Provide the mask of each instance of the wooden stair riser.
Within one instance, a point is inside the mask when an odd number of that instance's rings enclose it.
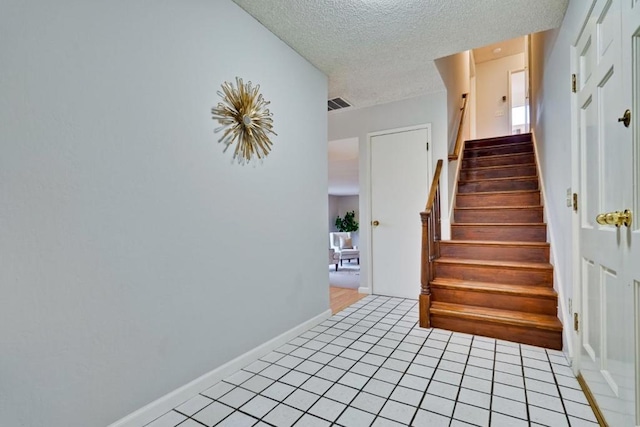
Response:
[[[531,134],[466,141],[457,189],[451,236],[453,240],[440,242],[440,258],[435,260],[429,300],[431,304],[430,326],[556,349],[562,349],[562,325],[557,316],[557,295],[553,289],[553,268],[549,263],[550,248],[548,244],[534,150]]]
[[[537,242],[546,242],[547,238],[546,224],[499,224],[494,225],[484,224],[451,224],[451,238],[454,240],[480,240]]]
[[[489,156],[504,155],[520,153],[533,153],[533,144],[529,142],[524,142],[526,143],[511,144],[487,147],[475,148],[476,149],[465,148],[463,159],[478,158]]]
[[[464,169],[460,171],[460,180],[466,181],[473,180],[516,177],[529,176],[533,176],[537,174],[537,172],[535,164],[529,164],[527,165],[518,165],[500,166],[472,169]]]
[[[491,322],[466,319],[439,315],[437,312],[432,311],[431,320],[431,327],[466,333],[519,342],[526,344],[558,350],[562,350],[562,332],[516,326],[512,325],[505,325],[498,322]]]
[[[456,194],[456,207],[491,207],[514,206],[539,206],[541,201],[540,195],[540,191],[516,191],[512,192],[484,193]]]
[[[458,208],[454,209],[454,223],[543,223],[543,208],[539,206],[537,207],[529,207],[521,208],[517,207],[507,208],[466,208],[462,209]]]
[[[535,163],[535,157],[534,153],[522,153],[524,154],[502,155],[498,156],[478,157],[466,159],[463,159],[462,164],[462,169],[497,166],[502,166]]]
[[[458,304],[463,301],[465,305],[498,309],[509,308],[509,310],[548,315],[557,315],[557,298],[543,298],[525,295],[517,295],[496,293],[479,291],[472,289],[463,290],[440,287],[436,284],[432,284],[432,301],[437,302],[445,302]]]
[[[458,184],[458,192],[467,194],[468,193],[487,192],[506,191],[529,190],[537,190],[539,187],[537,176],[532,177],[491,180],[471,181],[463,181]]]
[[[475,281],[500,283],[524,285],[553,287],[553,273],[552,269],[534,269],[523,267],[515,267],[507,268],[488,265],[470,265],[462,263],[444,263],[436,261],[435,265],[436,277]]]
[[[515,262],[535,262],[548,263],[550,250],[548,244],[532,245],[502,244],[475,243],[471,242],[457,243],[454,241],[442,241],[440,244],[440,252],[442,257],[465,259],[490,260],[490,261],[497,260]]]
[[[489,138],[481,139],[469,140],[465,142],[465,148],[477,148],[490,146],[503,145],[509,143],[513,143],[528,142],[532,141],[531,134],[522,134],[518,135],[513,135],[502,137]]]

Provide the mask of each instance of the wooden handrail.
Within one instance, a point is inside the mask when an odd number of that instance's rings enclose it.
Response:
[[[462,133],[464,126],[464,120],[466,113],[467,103],[468,99],[468,95],[469,94],[465,93],[461,95],[463,99],[463,104],[461,108],[461,112],[460,119],[457,132],[456,141],[453,152],[448,156],[448,160],[451,161],[458,160],[462,146],[463,138]]]
[[[430,283],[434,277],[435,270],[433,265],[435,260],[440,257],[441,223],[440,194],[440,178],[443,164],[443,160],[438,160],[426,205],[424,211],[420,213],[422,224],[421,272],[421,290],[419,298],[419,322],[421,327],[430,328],[430,318],[431,292]]]

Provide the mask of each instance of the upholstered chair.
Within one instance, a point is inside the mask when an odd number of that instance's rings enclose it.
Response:
[[[359,249],[353,245],[351,233],[349,232],[329,232],[330,248],[334,249],[335,253],[339,254],[340,266],[343,260],[349,260],[356,259],[359,265]]]

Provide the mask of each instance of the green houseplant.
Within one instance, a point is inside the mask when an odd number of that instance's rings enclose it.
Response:
[[[335,223],[336,228],[341,232],[354,232],[358,230],[359,226],[358,222],[355,219],[355,211],[350,211],[345,213],[344,218],[342,218],[339,216],[336,218]]]

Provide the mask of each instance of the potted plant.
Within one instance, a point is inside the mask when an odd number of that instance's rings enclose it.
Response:
[[[350,211],[345,213],[344,218],[342,218],[339,216],[336,218],[335,223],[336,228],[341,232],[353,232],[357,231],[359,227],[359,223],[355,219],[355,211]]]

